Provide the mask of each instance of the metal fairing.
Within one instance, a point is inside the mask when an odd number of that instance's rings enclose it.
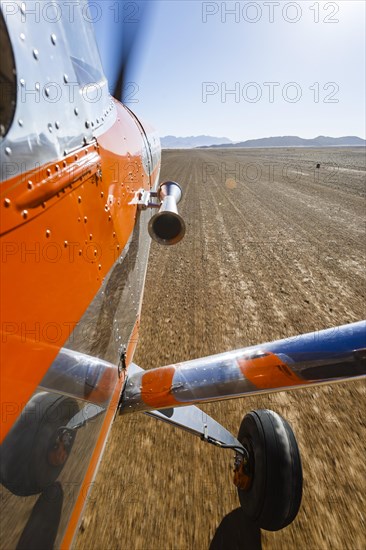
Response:
[[[17,73],[18,96],[13,121],[0,144],[0,155],[3,167],[1,190],[1,337],[2,341],[1,392],[1,544],[7,548],[24,547],[66,547],[70,546],[112,422],[125,378],[125,368],[130,363],[136,345],[142,296],[150,244],[147,229],[150,211],[138,212],[137,200],[141,190],[157,189],[160,165],[160,143],[154,131],[139,121],[127,108],[111,98],[100,65],[92,30],[80,12],[87,4],[84,0],[74,5],[74,21],[63,18],[54,23],[37,24],[32,10],[39,10],[42,2],[1,2],[13,49]],[[87,88],[96,83],[100,92],[97,102],[88,101]],[[51,93],[59,87],[63,92],[57,104],[51,102]],[[74,103],[67,94],[73,82],[75,93]],[[68,3],[49,3],[50,10]],[[21,87],[27,94],[22,102]]]
[[[89,142],[113,124],[116,118],[116,109],[108,91],[108,84],[102,68],[92,26],[85,16],[88,0],[80,0],[71,7],[69,2],[48,3],[46,15],[41,2],[1,1],[1,7],[13,48],[17,78],[17,93],[15,113],[12,126],[0,143],[1,181],[33,169],[53,160],[61,159],[69,152]]]

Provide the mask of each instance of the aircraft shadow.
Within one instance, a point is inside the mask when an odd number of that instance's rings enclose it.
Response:
[[[241,508],[237,508],[225,516],[218,527],[212,540],[210,545],[209,550],[262,550],[261,539],[261,533],[260,528],[248,519],[243,513]]]
[[[61,518],[62,508],[64,497],[63,489],[59,482],[55,482],[44,491],[39,497],[36,502],[29,519],[21,535],[16,548],[18,550],[53,550]]]

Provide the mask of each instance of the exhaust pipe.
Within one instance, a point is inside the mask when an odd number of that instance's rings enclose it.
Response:
[[[161,203],[160,210],[150,220],[148,226],[150,237],[160,244],[165,245],[173,245],[179,242],[183,239],[186,230],[184,221],[178,212],[177,205],[181,199],[182,195],[181,187],[175,182],[169,181],[160,184],[157,192],[157,196]]]

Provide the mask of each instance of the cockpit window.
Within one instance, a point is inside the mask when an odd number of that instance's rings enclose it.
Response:
[[[6,135],[11,125],[14,116],[16,104],[16,76],[14,56],[11,43],[2,12],[0,10],[0,48],[1,54],[0,77],[0,138]]]

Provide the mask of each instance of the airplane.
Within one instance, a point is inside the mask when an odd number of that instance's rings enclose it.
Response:
[[[161,152],[158,134],[109,92],[91,24],[86,16],[87,0],[73,3],[70,18],[70,2],[40,2],[1,1],[0,21],[2,58],[0,111],[1,203],[1,438],[0,473],[2,505],[1,546],[8,548],[71,548],[115,417],[141,412],[200,437],[202,441],[234,452],[234,480],[243,514],[264,530],[279,531],[295,520],[301,504],[303,478],[300,453],[292,427],[273,410],[254,410],[245,414],[236,437],[196,406],[202,403],[360,378],[366,375],[366,325],[365,321],[145,371],[133,362],[140,324],[141,307],[151,238],[166,247],[183,240],[186,224],[177,209],[183,190],[176,181],[159,182]],[[114,96],[121,97],[122,73]],[[37,20],[37,10],[48,9]]]

